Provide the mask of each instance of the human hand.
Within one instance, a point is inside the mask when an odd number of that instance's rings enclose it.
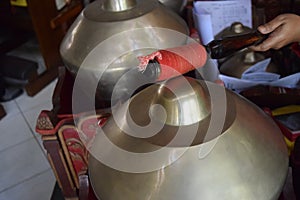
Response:
[[[255,46],[252,46],[249,48],[255,51],[266,51],[270,49],[279,49],[288,44],[294,42],[300,42],[300,16],[299,16],[295,14],[282,14],[280,15],[279,15],[269,22],[265,24],[258,27],[258,31],[262,33],[263,34],[269,34],[268,38],[261,43]]]

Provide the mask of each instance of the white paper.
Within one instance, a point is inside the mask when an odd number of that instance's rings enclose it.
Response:
[[[271,58],[267,58],[269,59],[266,59],[257,63],[250,67],[242,74],[241,79],[246,80],[254,81],[255,82],[259,81],[260,82],[272,82],[278,80],[280,77],[280,75],[275,73],[266,72],[266,70],[271,61]]]
[[[295,88],[300,88],[300,73],[297,73],[290,75],[282,78],[276,81],[270,83],[269,85],[278,87]]]
[[[211,41],[214,39],[212,24],[211,14],[207,13],[203,10],[200,8],[199,7],[200,12],[196,12],[194,8],[193,11],[193,15],[195,26],[198,31],[199,36],[201,40],[202,44],[206,45]]]
[[[266,59],[262,61],[257,63],[251,67],[243,73],[241,79],[228,76],[224,75],[219,75],[219,77],[224,83],[225,87],[238,93],[245,90],[258,85],[265,85],[277,87],[292,88],[300,88],[300,73],[296,73],[286,77],[280,78],[280,75],[278,74],[267,72],[265,71],[271,60],[270,59]]]
[[[214,36],[221,32],[224,28],[230,27],[233,22],[241,22],[245,26],[252,28],[252,17],[251,4],[251,0],[225,0],[221,1],[194,1],[194,17],[199,18],[195,20],[197,23],[196,28],[199,28],[198,32],[200,37],[204,34],[210,34],[205,32],[207,27],[209,29],[212,25],[212,32]],[[210,15],[211,22],[206,20],[210,17],[205,17],[203,15]],[[207,25],[207,23],[211,23],[211,26]],[[198,25],[202,23],[204,25]]]
[[[255,81],[266,82],[271,82],[279,80],[280,76],[279,74],[267,72],[254,72],[256,73],[248,74],[244,74],[242,77],[243,80],[247,80],[257,82]]]
[[[222,75],[219,75],[219,78],[224,82],[224,86],[229,89],[238,93],[242,91],[257,85],[260,83],[256,82],[255,82],[247,80],[239,79],[237,78],[224,75],[220,74]]]

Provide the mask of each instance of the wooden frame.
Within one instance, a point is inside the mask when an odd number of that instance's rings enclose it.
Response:
[[[1,2],[1,11],[0,15],[3,19],[0,19],[1,25],[12,28],[18,37],[11,41],[8,48],[0,50],[0,52],[5,53],[28,39],[27,33],[33,33],[36,37],[38,41],[40,50],[46,67],[45,71],[32,79],[28,80],[28,84],[24,87],[29,96],[33,96],[36,94],[57,77],[58,73],[58,67],[63,65],[63,64],[59,49],[63,38],[68,28],[73,22],[76,17],[83,9],[83,0],[73,0],[61,10],[57,10],[56,5],[54,0],[43,0],[42,2],[39,0],[27,0],[27,7],[21,7],[11,6],[8,0]]]

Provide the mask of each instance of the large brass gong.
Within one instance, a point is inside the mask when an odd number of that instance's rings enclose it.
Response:
[[[101,200],[198,200],[234,199],[253,200],[277,200],[280,194],[286,178],[288,167],[288,155],[286,146],[281,132],[271,118],[259,108],[244,98],[216,84],[189,78],[178,77],[162,83],[155,84],[141,91],[130,99],[127,105],[122,105],[116,110],[115,117],[111,117],[103,128],[104,134],[97,134],[91,149],[91,155],[89,161],[89,174],[94,191]],[[141,158],[135,160],[128,154],[120,155],[112,148],[111,144],[126,152],[144,155],[164,150],[161,156],[168,159],[154,160]],[[141,127],[151,126],[153,128],[161,127],[154,135],[147,137],[147,129],[142,132],[128,133],[135,130],[132,123]],[[109,145],[106,139],[111,142]]]

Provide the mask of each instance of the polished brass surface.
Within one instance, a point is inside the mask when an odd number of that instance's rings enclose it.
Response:
[[[186,5],[187,1],[188,0],[158,0],[166,6],[179,14],[182,13],[183,10],[185,5]]]
[[[223,63],[220,66],[220,73],[225,75],[234,77],[239,78],[241,78],[243,73],[249,68],[255,64],[267,58],[261,53],[252,51],[247,49],[236,54],[228,59]],[[272,62],[270,62],[270,63],[267,67],[266,71],[268,72],[277,73],[278,71],[278,67]]]
[[[167,88],[165,85],[161,85],[154,94],[151,98],[152,100],[151,104],[153,105],[157,104],[161,105],[165,108],[166,114],[166,120],[162,119],[163,115],[159,109],[150,109],[150,116],[168,125],[175,126],[190,125],[196,123],[210,115],[210,101],[207,89],[197,82],[191,82],[189,86],[185,84],[186,79],[173,79],[168,82]],[[171,91],[177,91],[175,93]],[[149,98],[148,96],[144,98]]]
[[[221,64],[220,69],[220,73],[225,75],[234,77],[239,78],[241,78],[242,74],[250,67],[256,63],[265,59],[265,57],[263,54],[251,51],[252,50],[247,50],[238,53],[233,56],[225,61],[225,62]]]
[[[221,105],[214,105],[214,99],[224,90],[221,86],[211,83],[188,78],[186,83],[181,77],[169,80],[163,83],[152,85],[141,91],[128,101],[128,113],[124,114],[124,109],[122,105],[116,112],[116,117],[110,118],[103,128],[105,136],[98,134],[91,149],[89,161],[89,172],[92,186],[97,196],[102,200],[130,200],[134,199],[165,200],[191,200],[200,199],[211,200],[222,199],[229,200],[236,199],[251,200],[255,199],[266,200],[277,200],[284,184],[288,168],[288,153],[281,132],[272,119],[256,106],[237,94],[225,89],[225,102]],[[127,156],[119,157],[115,154],[110,154],[110,148],[104,144],[104,137],[108,138],[114,144],[126,151],[138,153],[146,153],[156,151],[163,147],[167,148],[168,157],[171,161],[175,156],[176,152],[186,149],[182,156],[169,165],[162,164],[159,168],[151,171],[137,173],[117,170],[98,160],[100,154],[105,150],[105,156],[115,161],[120,158],[123,165],[129,165]],[[131,127],[129,117],[140,126],[147,126],[150,122],[158,125],[162,124],[163,128],[155,136],[147,138],[145,132],[139,132],[134,136],[128,134],[126,130]],[[225,106],[225,116],[224,127],[220,133],[211,136],[206,132],[212,118],[212,113],[224,114],[221,110]],[[158,116],[162,114],[150,110],[155,108],[159,104],[165,108],[166,118]],[[197,129],[194,142],[188,145],[185,140]],[[184,134],[171,145],[165,146],[174,140],[179,127]],[[207,154],[201,155],[203,148],[208,146],[212,143],[215,143]],[[185,102],[194,108],[194,113],[191,109],[181,110],[186,108]],[[211,94],[211,87],[217,93]],[[132,166],[141,164],[137,162]],[[164,124],[164,118],[168,124]],[[211,124],[216,127],[219,124]],[[220,109],[215,111],[214,107]]]
[[[136,7],[136,0],[130,0],[126,1],[120,0],[108,0],[103,3],[103,9],[109,11],[117,12],[127,10],[133,8],[135,5]]]
[[[101,54],[113,55],[120,51],[127,52],[122,55],[116,55],[114,61],[108,65],[103,61],[108,56],[100,55],[93,62],[94,66],[90,66],[90,70],[88,79],[92,84],[99,81],[99,86],[102,90],[98,100],[110,101],[112,92],[116,83],[124,73],[138,66],[137,56],[146,55],[155,51],[159,48],[165,48],[183,45],[187,42],[187,38],[189,31],[186,22],[177,14],[160,3],[156,0],[98,0],[88,5],[77,18],[68,31],[60,47],[60,53],[65,64],[71,73],[75,76],[84,61],[93,50],[110,39],[110,43],[103,48]],[[156,27],[180,33],[187,37],[180,39],[172,39],[169,34],[161,34],[154,30],[148,29]],[[132,30],[139,30],[123,36],[120,41],[112,38],[117,35]],[[122,97],[127,90],[126,86],[117,89],[118,96]],[[93,75],[97,72],[105,70],[100,80]],[[153,44],[157,44],[157,48],[151,48]],[[135,52],[129,50],[134,47]],[[133,80],[133,76],[127,78]],[[166,45],[167,41],[173,41],[171,42]]]
[[[217,39],[221,39],[225,37],[229,37],[234,36],[241,34],[245,34],[249,33],[253,31],[252,29],[248,27],[243,25],[243,24],[239,22],[235,22],[231,24],[232,25],[224,29],[214,37]]]

